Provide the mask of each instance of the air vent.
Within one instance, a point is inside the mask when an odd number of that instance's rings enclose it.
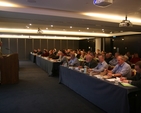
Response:
[[[27,0],[27,2],[34,3],[36,3],[36,0]]]

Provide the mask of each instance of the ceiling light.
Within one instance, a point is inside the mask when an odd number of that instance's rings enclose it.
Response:
[[[114,32],[111,31],[110,33],[112,34]]]
[[[86,29],[89,30],[89,28]]]
[[[33,24],[30,23],[29,25],[31,26]]]
[[[22,38],[26,39],[24,38],[30,39],[28,38],[33,39],[59,39],[66,40],[66,37],[59,36],[53,37],[55,36],[43,36],[37,35],[39,36],[35,35],[23,35],[25,36],[17,35],[10,35],[4,34],[6,35],[2,34],[4,35],[0,35],[1,38],[17,38],[21,39],[19,38],[24,39]],[[81,37],[67,37],[67,40],[80,40],[87,39],[85,37],[79,38]]]
[[[122,40],[124,40],[123,38]]]
[[[47,27],[46,29],[48,29]]]
[[[80,30],[79,29],[79,31],[80,31]]]
[[[72,26],[69,27],[72,28]]]
[[[53,27],[53,25],[50,26]]]
[[[55,35],[53,34],[59,35],[63,35],[67,36],[65,35],[69,36],[67,35],[74,36],[81,36],[85,37],[83,36],[95,37],[93,36],[98,37],[108,37],[117,36],[132,35],[141,34],[141,32],[129,32],[115,33],[111,34],[105,33],[91,32],[84,32],[80,31],[82,32],[77,31],[79,32],[69,31],[65,31],[61,30],[63,31],[53,30],[41,30],[43,31],[43,35],[47,35],[45,34],[51,35]],[[16,33],[23,34],[37,34],[37,30],[29,29],[21,29],[11,28],[13,29],[7,28],[0,28],[0,33],[10,33],[14,34],[12,33],[18,34]]]
[[[0,6],[7,7],[21,7],[19,5],[8,2],[0,1]]]

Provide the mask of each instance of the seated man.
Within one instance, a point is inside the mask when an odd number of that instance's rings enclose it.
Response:
[[[109,63],[112,59],[112,54],[108,53],[106,53],[105,57],[105,61],[106,61],[108,65]]]
[[[68,61],[68,65],[75,66],[79,66],[80,65],[79,61],[77,57],[76,58],[74,53],[71,53],[70,56],[71,57],[69,63]]]
[[[103,70],[108,68],[108,65],[104,59],[106,58],[102,55],[99,55],[98,57],[99,61],[98,65],[93,69],[93,72],[99,73],[103,71],[105,71]]]
[[[111,76],[116,77],[122,77],[120,76],[126,77],[131,76],[131,69],[130,65],[125,62],[125,60],[124,56],[121,56],[121,55],[117,57],[118,64],[113,68],[113,70],[108,73],[108,77],[109,76],[113,77]]]
[[[131,77],[121,77],[121,81],[126,82],[124,83],[129,83],[138,87],[141,87],[141,61],[138,61],[135,65],[136,75]]]
[[[37,51],[37,55],[41,55],[42,53],[42,52],[39,48]]]
[[[114,66],[118,64],[117,58],[120,54],[118,52],[116,53],[115,54],[115,55],[113,59],[109,61],[109,64],[112,66]]]
[[[93,57],[91,55],[87,54],[86,57],[86,63],[85,61],[84,65],[90,67],[88,68],[93,68],[97,66],[97,61],[93,59]]]
[[[67,63],[68,63],[68,58],[67,60],[66,54],[64,50],[60,50],[59,56],[60,54],[59,59],[59,60],[62,64]]]
[[[130,112],[133,113],[141,113],[141,100],[140,102],[141,98],[141,91],[136,91],[138,92],[133,92],[129,94],[129,98]],[[132,85],[136,86],[140,88],[141,88],[141,61],[138,61],[135,65],[136,75],[131,77],[121,77],[120,79],[122,82],[129,83]]]
[[[55,56],[53,53],[53,50],[49,50],[49,56],[47,57],[52,58],[56,57]]]

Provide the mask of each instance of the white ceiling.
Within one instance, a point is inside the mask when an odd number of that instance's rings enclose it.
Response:
[[[27,29],[26,26],[27,26],[31,27],[29,29],[37,30],[38,27],[42,29],[42,30],[46,30],[47,27],[48,29],[49,30],[66,31],[64,32],[70,31],[79,32],[98,33],[103,33],[110,34],[109,36],[112,36],[109,32],[116,33],[116,35],[122,35],[127,34],[132,32],[132,34],[140,34],[141,28],[141,0],[114,0],[113,4],[105,8],[98,7],[94,5],[93,4],[93,0],[0,0],[0,28],[7,28],[14,29],[12,28],[21,29]],[[125,15],[127,15],[129,20],[133,23],[133,27],[123,28],[121,28],[118,26],[121,21],[125,18]],[[2,6],[1,2],[6,2],[16,5],[14,6]],[[93,17],[85,15],[84,15],[84,13],[93,13],[97,16]],[[3,31],[0,29],[1,34],[2,33],[13,33],[10,31]],[[27,25],[32,22],[32,26]],[[68,27],[72,26],[72,28],[71,29]],[[98,14],[102,15],[103,16],[99,16]],[[104,32],[101,30],[104,29]],[[50,26],[53,25],[53,27]],[[26,33],[29,34],[31,33]]]

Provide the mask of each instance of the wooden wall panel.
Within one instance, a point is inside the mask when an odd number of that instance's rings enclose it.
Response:
[[[25,59],[26,54],[25,45],[25,40],[27,39],[19,39],[18,42],[18,53],[19,59],[21,59],[25,60],[26,58]]]
[[[32,43],[32,39],[26,39],[26,43],[25,52],[26,53],[25,57],[27,61],[29,58],[30,51],[31,53],[33,51],[33,47],[32,49],[33,46]]]
[[[55,46],[54,47],[58,50],[62,49],[61,48],[60,44],[60,40],[55,40]]]
[[[68,49],[68,41],[66,40],[62,40],[62,49]]]
[[[18,39],[10,39],[10,53],[17,53],[18,51]]]
[[[42,39],[41,42],[41,50],[46,49],[47,49],[47,40],[46,39]]]
[[[54,40],[48,40],[48,50],[53,49],[54,49]]]
[[[40,43],[41,45],[40,39],[34,39],[34,49],[40,49],[41,47],[41,46]]]

